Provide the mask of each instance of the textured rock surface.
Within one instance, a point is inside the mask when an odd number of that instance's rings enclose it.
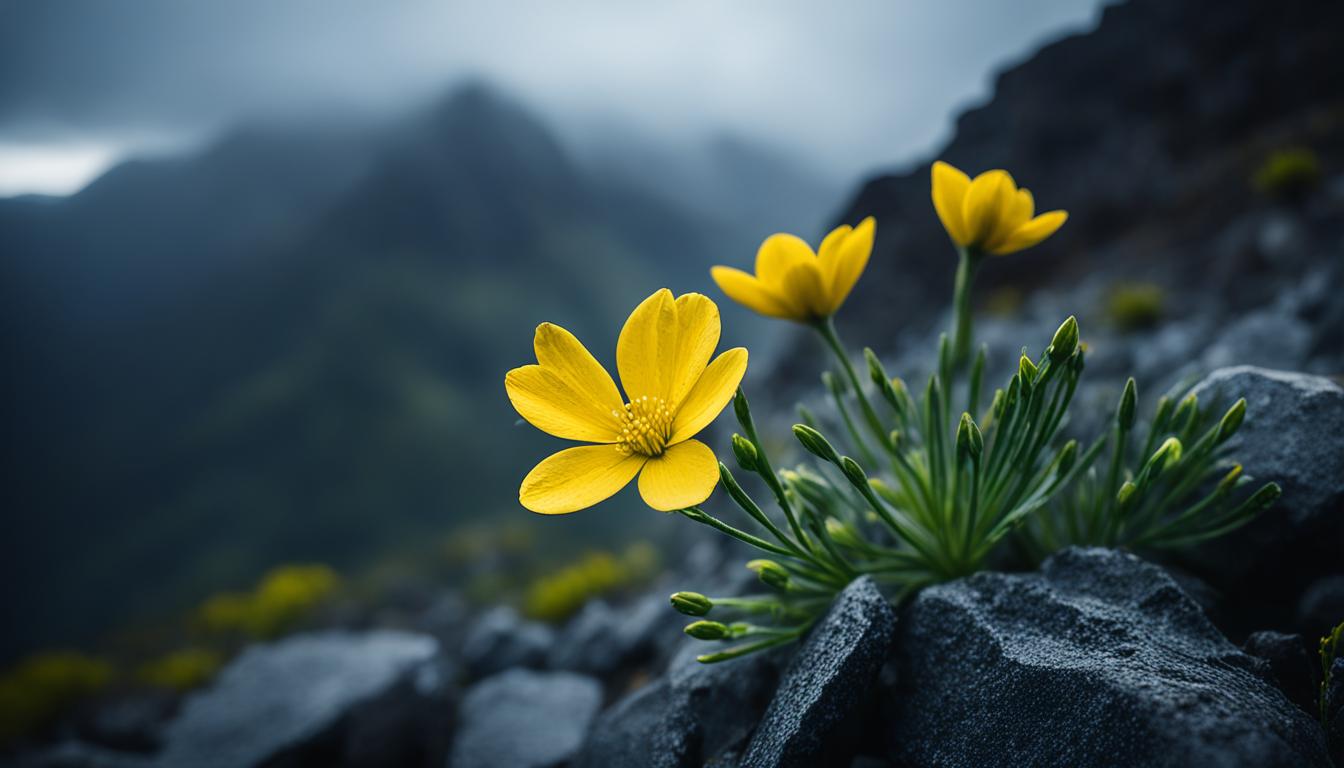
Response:
[[[1299,592],[1318,577],[1340,572],[1340,553],[1344,551],[1344,389],[1322,377],[1241,366],[1214,371],[1193,390],[1203,404],[1230,404],[1239,396],[1247,399],[1247,415],[1241,430],[1227,445],[1229,455],[1234,456],[1257,481],[1275,480],[1284,488],[1279,503],[1243,528],[1201,546],[1194,557],[1215,584],[1242,599],[1277,606],[1284,612],[1292,611]]]
[[[649,595],[627,606],[615,609],[603,600],[590,601],[566,626],[548,652],[547,663],[552,668],[604,675],[622,668],[649,661],[665,650],[669,638],[676,639],[682,622],[680,616],[668,608],[666,597],[659,595]]]
[[[786,672],[770,706],[753,736],[741,765],[746,767],[847,765],[858,746],[854,729],[862,725],[861,716],[878,673],[887,657],[894,633],[895,617],[889,603],[869,578],[855,580],[840,594],[825,617],[815,627]]]
[[[673,659],[665,677],[618,702],[600,718],[575,765],[593,768],[640,768],[644,766],[700,766],[746,741],[768,704],[789,649],[757,654],[733,661],[711,665],[701,664],[694,658],[711,648],[700,641],[686,641]]]
[[[516,768],[544,768],[567,764],[578,750],[601,705],[602,695],[600,684],[592,678],[568,672],[538,672],[516,668],[483,680],[468,690],[462,700],[460,724],[449,765],[455,768],[494,768],[501,765]]]
[[[1177,766],[1328,766],[1320,727],[1257,673],[1261,665],[1232,646],[1162,570],[1127,554],[1097,549],[1069,549],[1047,560],[1040,573],[1016,575],[985,573],[925,590],[907,609],[897,630],[898,684],[888,692],[891,756],[912,766],[1065,766],[1092,765]]]
[[[1286,634],[1270,631],[1262,631],[1251,634],[1242,646],[1247,654],[1265,661],[1274,680],[1285,696],[1310,716],[1318,716],[1319,707],[1315,668],[1319,666],[1308,654],[1303,638],[1294,634]]]
[[[475,678],[485,677],[506,669],[517,667],[539,667],[544,664],[548,650],[555,641],[554,631],[544,624],[524,620],[511,606],[500,606],[487,612],[478,618],[464,639],[461,650],[462,661],[468,672]]]
[[[228,666],[210,687],[188,698],[179,716],[170,722],[164,733],[164,747],[157,759],[157,765],[202,768],[252,766],[301,751],[316,741],[326,741],[335,725],[355,706],[389,693],[420,665],[429,661],[439,649],[436,641],[426,636],[390,631],[362,633],[334,632],[297,636],[272,644],[252,647]]]

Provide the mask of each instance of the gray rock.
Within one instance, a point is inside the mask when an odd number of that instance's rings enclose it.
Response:
[[[364,633],[330,632],[292,637],[276,643],[251,647],[222,672],[211,687],[188,697],[179,716],[165,728],[163,749],[157,760],[158,765],[200,768],[239,768],[298,758],[306,749],[326,751],[338,724],[357,706],[386,695],[437,653],[437,642],[425,636],[389,630]]]
[[[1199,546],[1192,555],[1210,580],[1248,605],[1257,604],[1285,614],[1293,609],[1301,591],[1316,578],[1340,571],[1339,553],[1344,551],[1344,389],[1321,377],[1240,366],[1213,372],[1193,390],[1202,404],[1228,406],[1238,397],[1245,397],[1248,405],[1244,425],[1227,446],[1228,454],[1244,465],[1246,473],[1260,482],[1272,480],[1281,484],[1284,494],[1274,507],[1243,528]],[[1261,620],[1279,624],[1292,620],[1291,614],[1267,616]]]
[[[791,649],[783,648],[713,665],[700,664],[695,657],[711,649],[704,642],[687,640],[674,657],[664,677],[624,698],[600,717],[575,764],[582,768],[641,768],[651,764],[677,766],[704,765],[742,744],[755,728],[774,691],[779,672]],[[643,748],[648,744],[658,744],[657,751]]]
[[[678,638],[682,617],[669,607],[666,597],[659,595],[648,595],[626,607],[614,608],[602,600],[591,600],[565,627],[550,650],[546,660],[550,668],[582,672],[604,677],[616,670],[652,661],[665,649],[669,638]]]
[[[152,752],[160,746],[163,729],[176,709],[177,696],[161,691],[135,691],[100,701],[79,728],[80,737],[89,743],[114,749],[135,752]]]
[[[567,672],[538,672],[514,668],[483,680],[468,690],[462,700],[460,722],[449,765],[453,768],[545,768],[567,764],[579,749],[602,703],[602,691],[597,681],[589,677]]]
[[[1344,762],[1344,658],[1336,658],[1332,665],[1325,695],[1325,718],[1327,726],[1327,735],[1331,755],[1337,763]]]
[[[1262,631],[1251,634],[1243,644],[1243,649],[1247,654],[1265,661],[1275,682],[1287,698],[1310,716],[1318,716],[1319,704],[1314,661],[1308,655],[1302,636],[1271,631]]]
[[[541,623],[525,620],[510,606],[499,606],[484,613],[476,619],[463,641],[461,651],[462,663],[473,678],[482,678],[513,667],[539,668],[544,665],[547,653],[555,641],[555,633],[551,628]]]
[[[1293,315],[1273,306],[1249,313],[1227,327],[1218,340],[1207,348],[1201,361],[1204,371],[1234,365],[1251,365],[1275,369],[1300,369],[1310,356],[1313,334],[1310,325]]]
[[[890,758],[911,766],[1141,766],[1329,766],[1320,728],[1256,672],[1261,665],[1232,646],[1164,571],[1127,554],[1101,549],[1068,549],[1047,560],[1038,574],[985,573],[926,589],[909,606],[898,629],[898,681],[886,698]]]
[[[3,763],[8,768],[151,768],[155,765],[148,757],[109,750],[77,741],[71,741],[58,744],[38,752],[31,753]]]
[[[858,749],[857,730],[863,726],[861,714],[879,671],[887,657],[894,633],[895,616],[887,600],[867,576],[854,581],[841,592],[825,617],[816,625],[785,675],[743,758],[743,767],[847,765]]]
[[[1311,584],[1303,594],[1297,607],[1296,626],[1307,637],[1323,636],[1337,624],[1344,620],[1344,574],[1336,574],[1322,578]]]

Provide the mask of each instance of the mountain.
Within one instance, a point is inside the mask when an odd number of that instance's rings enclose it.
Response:
[[[1326,174],[1344,163],[1344,59],[1338,55],[1339,31],[1344,25],[1344,5],[1305,0],[1268,3],[1240,0],[1217,4],[1133,0],[1108,7],[1094,31],[1058,40],[997,77],[992,100],[959,116],[953,138],[935,155],[903,172],[877,175],[861,186],[838,218],[851,223],[873,214],[878,222],[877,245],[868,271],[838,320],[842,326],[891,346],[905,329],[930,327],[949,298],[956,259],[930,203],[929,164],[943,158],[971,174],[1004,167],[1034,193],[1040,211],[1065,207],[1071,216],[1062,231],[1041,246],[984,264],[977,284],[983,298],[1006,286],[1023,292],[1103,274],[1115,280],[1152,280],[1178,293],[1193,286],[1225,303],[1221,310],[1233,314],[1273,299],[1281,287],[1298,279],[1302,264],[1323,258],[1308,248],[1277,260],[1255,244],[1253,231],[1290,207],[1257,191],[1251,180],[1277,150],[1308,148]],[[1308,219],[1318,245],[1328,249],[1338,226],[1338,204],[1321,197],[1299,212]]]
[[[279,560],[316,559],[344,566],[474,516],[523,513],[512,503],[520,476],[556,442],[521,427],[502,392],[503,372],[530,359],[532,328],[544,318],[567,326],[609,364],[620,323],[637,300],[661,286],[703,290],[707,265],[758,237],[730,215],[708,220],[655,186],[588,170],[532,114],[477,84],[403,118],[362,124],[257,126],[232,133],[193,157],[123,163],[72,198],[0,200],[0,342],[9,361],[5,504],[10,528],[3,551],[7,634],[0,656],[39,642],[78,640],[116,620],[187,605],[212,589],[245,583]],[[621,527],[595,517],[578,527]]]

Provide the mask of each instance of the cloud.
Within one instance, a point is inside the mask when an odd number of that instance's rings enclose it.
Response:
[[[956,106],[985,95],[989,71],[1047,38],[1094,23],[1098,0],[1037,0],[1033,2],[866,0],[826,4],[796,0],[689,0],[677,3],[616,3],[596,0],[479,2],[338,0],[129,0],[47,0],[6,3],[0,11],[0,142],[107,141],[110,135],[210,132],[245,120],[310,114],[321,109],[378,112],[407,107],[466,77],[481,77],[499,84],[571,128],[596,115],[614,117],[644,131],[675,139],[723,131],[763,137],[848,175],[907,159],[940,138]]]

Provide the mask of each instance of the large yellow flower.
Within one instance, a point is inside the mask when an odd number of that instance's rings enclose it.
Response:
[[[641,303],[629,317],[618,339],[617,366],[627,398],[623,400],[611,377],[577,339],[563,328],[546,322],[537,328],[534,343],[538,364],[519,367],[506,374],[506,392],[517,411],[534,426],[557,437],[597,444],[565,449],[540,462],[523,480],[519,497],[523,507],[541,514],[565,514],[589,507],[613,495],[638,475],[640,494],[648,505],[660,511],[674,511],[699,504],[709,497],[719,477],[718,463],[711,449],[692,437],[710,424],[732,399],[747,367],[747,349],[729,349],[710,362],[721,333],[719,309],[707,296],[691,293],[675,298],[664,288]]]
[[[766,239],[758,250],[754,275],[730,267],[716,266],[711,269],[712,278],[731,299],[762,315],[808,323],[820,321],[834,314],[844,302],[867,265],[873,246],[875,221],[869,216],[856,227],[840,226],[825,236],[817,253],[802,239],[790,234],[775,234]]]
[[[939,218],[952,239],[957,245],[996,255],[1004,255],[1030,247],[1044,240],[1060,228],[1067,218],[1066,211],[1058,210],[1035,216],[1034,198],[1026,188],[1019,189],[1010,175],[1004,170],[988,170],[972,180],[963,172],[945,162],[937,161],[932,166],[932,199]]]

